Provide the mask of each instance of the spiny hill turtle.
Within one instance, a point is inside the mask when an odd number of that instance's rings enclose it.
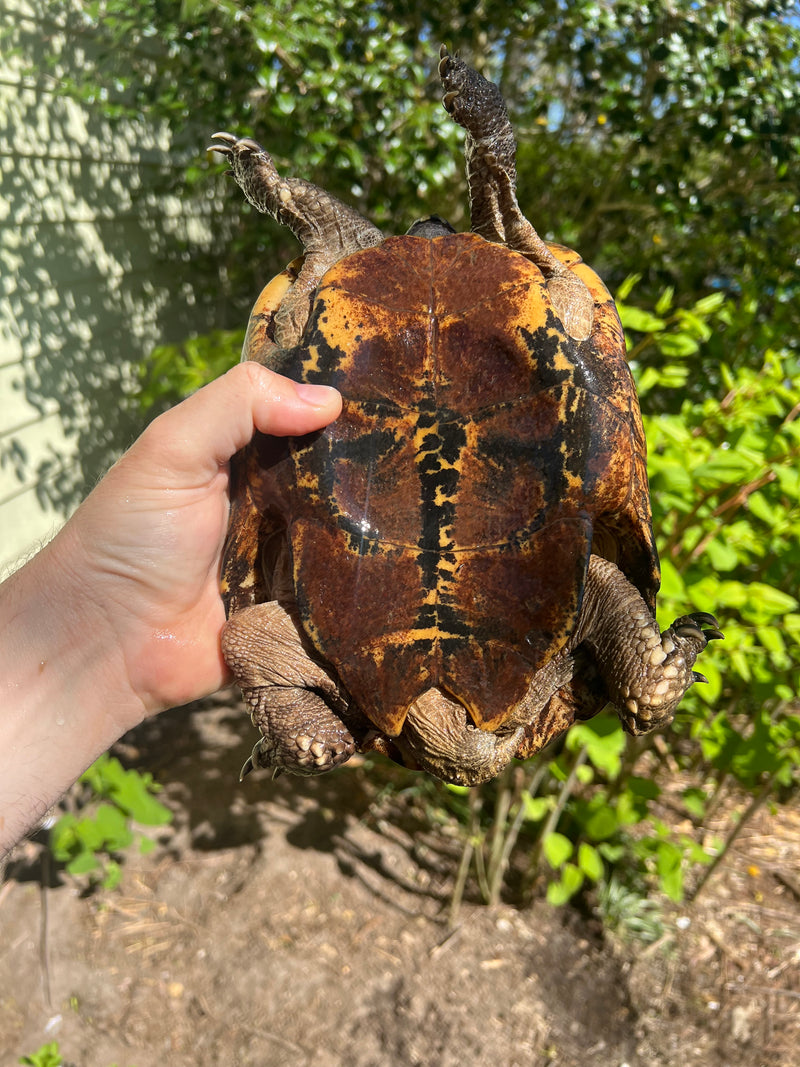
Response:
[[[301,179],[280,177],[264,148],[224,132],[214,136],[247,200],[293,230],[305,254],[265,288],[252,313],[242,354],[298,381],[332,384],[344,394],[343,414],[326,430],[291,440],[258,435],[232,462],[232,510],[223,566],[224,655],[262,735],[246,765],[313,775],[343,763],[355,751],[376,750],[452,783],[475,784],[494,776],[514,757],[525,758],[611,701],[634,735],[664,725],[697,675],[692,666],[709,639],[720,637],[713,615],[685,615],[660,634],[653,617],[660,570],[653,536],[642,423],[619,318],[607,288],[573,251],[541,240],[516,203],[515,138],[498,88],[443,48],[439,67],[446,111],[465,129],[472,232],[459,234],[435,215],[389,238],[331,195]]]

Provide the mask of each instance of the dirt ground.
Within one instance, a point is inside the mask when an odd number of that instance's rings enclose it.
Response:
[[[764,814],[747,828],[696,904],[665,911],[665,935],[651,946],[622,942],[606,933],[593,916],[536,902],[525,908],[464,903],[453,931],[445,923],[455,868],[443,850],[387,816],[391,811],[367,768],[346,768],[314,781],[253,775],[239,786],[237,773],[253,741],[250,725],[235,703],[216,703],[159,717],[125,740],[122,752],[161,781],[176,818],[155,853],[128,856],[121,888],[83,896],[61,872],[48,870],[34,841],[15,850],[0,891],[0,1065],[4,1066],[56,1039],[66,1062],[81,1067],[311,1066],[364,1067],[395,1065],[538,1067],[792,1067],[800,1066],[800,814],[795,807]]]

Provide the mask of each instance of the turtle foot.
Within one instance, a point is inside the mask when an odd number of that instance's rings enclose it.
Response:
[[[679,618],[660,634],[660,643],[649,649],[646,655],[647,665],[651,668],[647,676],[647,682],[640,692],[631,691],[620,712],[623,723],[630,732],[636,734],[647,732],[670,721],[679,702],[693,683],[708,682],[704,675],[693,669],[695,661],[711,640],[723,639],[723,635],[714,616],[704,612],[697,612]]]
[[[356,750],[356,742],[339,712],[346,712],[347,705],[334,679],[307,652],[295,621],[283,606],[274,601],[244,608],[231,616],[223,630],[222,647],[224,657],[242,691],[253,722],[262,735],[242,769],[242,778],[257,766],[305,776],[320,774],[344,763]]]
[[[494,150],[501,148],[505,163],[514,166],[515,144],[505,104],[499,88],[457,57],[451,56],[446,47],[442,45],[438,70],[444,93],[442,103],[448,114],[476,140],[492,141]],[[493,142],[499,135],[504,139],[501,146]]]
[[[346,762],[356,752],[356,741],[342,721],[317,694],[304,690],[269,690],[251,690],[245,693],[245,700],[250,707],[253,721],[259,724],[263,734],[256,743],[240,774],[240,782],[256,767],[273,768],[273,780],[284,772],[302,776],[312,776],[332,770]]]

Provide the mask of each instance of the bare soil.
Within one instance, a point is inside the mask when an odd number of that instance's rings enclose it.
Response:
[[[368,1067],[388,1065],[542,1067],[797,1067],[800,1063],[800,812],[790,807],[763,814],[746,829],[695,904],[665,909],[665,937],[650,945],[616,939],[587,909],[552,909],[541,899],[528,906],[463,904],[455,930],[446,923],[457,858],[454,840],[408,819],[415,777],[381,767],[346,768],[314,781],[252,775],[240,786],[237,774],[253,740],[250,724],[234,701],[219,701],[161,716],[124,740],[121,752],[161,780],[176,819],[153,854],[127,856],[121,888],[87,894],[44,860],[44,849],[33,840],[15,850],[0,891],[0,1064],[4,1066],[56,1039],[66,1063],[87,1067],[186,1067],[190,1065]],[[391,800],[380,790],[392,780]]]

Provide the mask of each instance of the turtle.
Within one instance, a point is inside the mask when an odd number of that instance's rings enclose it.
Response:
[[[241,354],[297,381],[334,385],[343,395],[342,415],[325,430],[290,439],[257,434],[231,462],[231,510],[222,568],[223,654],[260,734],[241,776],[258,766],[310,776],[341,766],[356,752],[377,752],[450,783],[472,786],[493,778],[514,759],[531,757],[570,728],[612,704],[628,733],[639,734],[669,724],[687,688],[704,677],[692,668],[708,641],[722,636],[711,613],[690,612],[661,632],[654,618],[660,571],[653,530],[642,419],[617,311],[607,287],[574,250],[542,240],[516,201],[516,140],[499,88],[443,46],[439,64],[444,108],[464,130],[472,230],[460,234],[436,214],[416,221],[405,234],[388,236],[350,207],[304,179],[280,176],[268,152],[252,139],[218,132],[209,149],[222,154],[247,201],[293,231],[305,250],[257,297]]]

